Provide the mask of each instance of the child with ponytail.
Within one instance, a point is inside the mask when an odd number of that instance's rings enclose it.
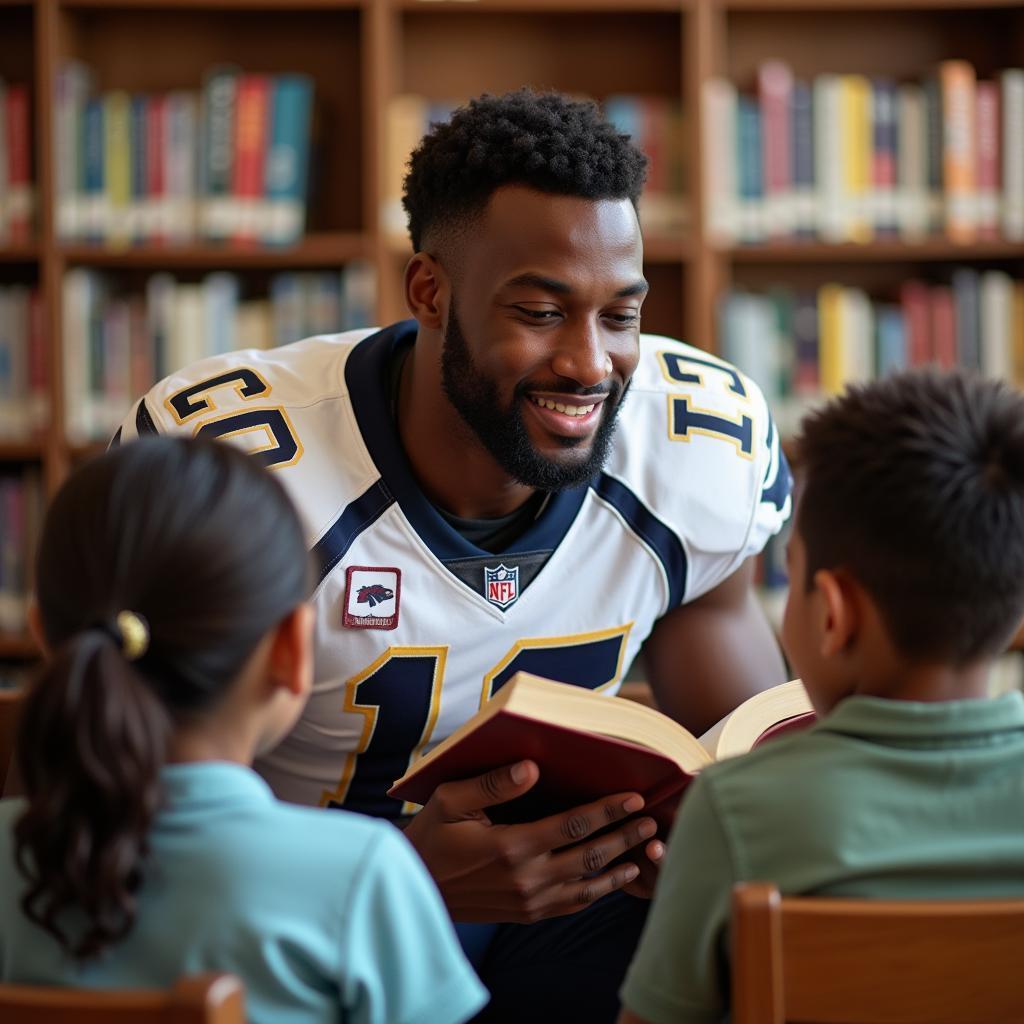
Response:
[[[462,956],[435,886],[398,829],[378,820],[281,804],[249,766],[254,756],[274,745],[294,723],[312,686],[308,556],[299,519],[279,483],[254,460],[221,443],[154,438],[111,451],[74,472],[52,502],[41,539],[34,624],[49,661],[25,699],[16,749],[25,797],[0,801],[0,981],[104,988],[169,986],[180,974],[211,970],[236,972],[245,983],[249,1018],[255,1022],[394,1021],[456,1023],[478,1011],[486,995]]]

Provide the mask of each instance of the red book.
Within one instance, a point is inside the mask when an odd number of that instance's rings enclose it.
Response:
[[[917,280],[906,280],[900,288],[900,305],[904,315],[904,321],[907,326],[907,366],[914,367],[926,365],[931,361],[933,352],[931,337],[929,310],[929,294],[927,285]]]
[[[235,225],[234,240],[238,242],[253,242],[259,237],[259,208],[264,195],[266,155],[269,132],[271,81],[269,75],[245,74],[239,78],[236,105],[235,132],[235,147],[232,190],[235,213]]]
[[[801,682],[794,680],[753,696],[698,739],[671,718],[636,702],[519,672],[476,715],[413,765],[388,793],[392,797],[423,804],[441,783],[475,776],[497,767],[529,758],[541,769],[538,783],[526,796],[488,811],[496,821],[529,821],[619,792],[636,791],[646,796],[646,810],[667,830],[683,789],[705,765],[749,750],[782,722],[805,725],[813,721],[814,714]]]
[[[956,333],[956,314],[952,288],[943,286],[931,287],[930,294],[932,360],[937,366],[948,369],[958,365],[958,353]]]
[[[994,81],[980,81],[976,83],[975,100],[975,181],[977,193],[978,219],[978,235],[984,238],[996,238],[999,232],[1001,193],[1000,106],[999,84]]]
[[[166,227],[164,219],[167,197],[165,167],[165,150],[167,98],[165,94],[155,94],[149,98],[146,108],[145,142],[146,192],[146,210],[143,227],[143,236],[159,243],[166,240]]]
[[[6,91],[6,136],[8,168],[8,186],[7,209],[9,240],[15,243],[28,242],[31,233],[32,205],[29,111],[28,87],[21,84],[11,84]]]

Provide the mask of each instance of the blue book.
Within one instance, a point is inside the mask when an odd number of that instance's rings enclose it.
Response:
[[[128,222],[129,236],[137,242],[149,237],[150,231],[145,219],[148,212],[147,193],[148,188],[147,143],[147,97],[141,94],[133,94],[131,98],[129,139],[130,161],[130,198]]]
[[[737,153],[739,208],[739,233],[741,241],[758,241],[763,239],[763,204],[762,129],[760,109],[756,98],[740,95],[737,102]]]
[[[813,91],[807,82],[794,80],[791,98],[791,158],[793,191],[795,199],[795,233],[800,237],[813,237],[816,230],[815,203],[814,135],[813,128]]]
[[[104,126],[104,99],[96,95],[87,100],[84,109],[82,134],[83,154],[82,166],[83,180],[83,191],[85,198],[83,224],[85,237],[91,241],[103,240],[107,220],[106,215],[107,203],[104,168],[105,141]]]
[[[274,75],[272,82],[271,123],[265,178],[266,198],[262,214],[258,217],[259,235],[264,242],[272,244],[291,244],[301,239],[305,228],[313,99],[313,82],[308,76],[296,74]]]
[[[876,308],[876,363],[878,376],[884,376],[907,368],[906,336],[903,313],[899,305],[879,304]]]

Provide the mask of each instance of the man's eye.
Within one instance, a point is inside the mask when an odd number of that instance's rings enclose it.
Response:
[[[555,310],[544,310],[530,309],[525,307],[517,306],[515,308],[520,314],[537,321],[544,321],[556,319],[560,314]]]
[[[627,313],[612,313],[606,314],[607,318],[617,325],[626,326],[632,326],[640,323],[640,314],[637,312],[629,312]]]

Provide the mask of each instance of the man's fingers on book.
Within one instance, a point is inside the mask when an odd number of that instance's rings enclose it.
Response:
[[[454,819],[515,798],[528,791],[536,782],[539,777],[539,770],[533,761],[522,761],[511,765],[502,766],[470,779],[442,784],[435,792],[435,798],[444,816],[449,819]]]
[[[543,827],[537,830],[538,853],[548,850],[553,850],[577,843],[591,835],[639,811],[644,805],[643,798],[638,794],[625,793],[613,796],[542,819],[535,824]]]
[[[639,874],[639,868],[633,863],[624,863],[601,875],[582,880],[577,884],[575,902],[580,906],[588,905],[605,896],[617,890],[624,888],[636,879]]]
[[[582,875],[591,875],[603,869],[620,856],[654,836],[657,830],[657,824],[653,819],[644,817],[629,822],[620,828],[585,843],[581,843],[555,855],[551,863],[559,875],[568,879]]]

